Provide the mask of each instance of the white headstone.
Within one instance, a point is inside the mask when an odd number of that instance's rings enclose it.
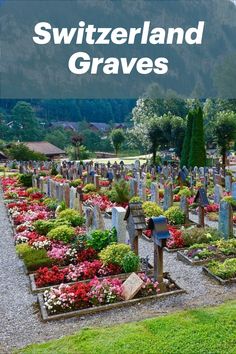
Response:
[[[126,223],[124,220],[125,215],[126,211],[123,207],[113,207],[112,210],[112,227],[116,227],[115,228],[117,232],[117,237],[118,243],[125,243],[126,239]]]

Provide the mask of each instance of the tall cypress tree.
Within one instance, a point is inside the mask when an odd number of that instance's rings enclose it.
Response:
[[[190,147],[192,135],[193,116],[193,115],[192,111],[189,111],[187,117],[187,126],[184,139],[183,146],[181,154],[181,163],[180,161],[181,167],[185,166],[188,167],[189,155],[190,151]]]
[[[192,130],[192,136],[191,141],[189,158],[188,165],[192,167],[196,166],[198,167],[202,167],[206,165],[206,157],[205,142],[204,135],[203,116],[203,112],[201,107],[199,107],[194,110],[193,116],[194,115],[193,119]]]

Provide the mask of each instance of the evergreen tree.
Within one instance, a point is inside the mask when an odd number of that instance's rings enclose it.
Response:
[[[206,157],[205,142],[204,137],[203,116],[203,112],[201,107],[199,107],[194,110],[193,115],[192,134],[189,159],[188,164],[188,165],[192,167],[196,166],[198,167],[202,167],[206,165]]]
[[[185,166],[187,167],[188,165],[190,149],[191,140],[192,136],[193,116],[193,112],[191,111],[189,111],[187,118],[187,128],[185,134],[182,151],[181,156],[181,167]]]

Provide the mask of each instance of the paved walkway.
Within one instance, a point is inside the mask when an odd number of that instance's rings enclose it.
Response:
[[[11,353],[15,348],[19,348],[31,343],[40,342],[70,334],[82,328],[92,326],[107,326],[124,322],[139,320],[145,318],[157,316],[164,313],[186,308],[220,303],[228,299],[236,298],[236,285],[225,287],[220,286],[210,281],[202,272],[200,267],[194,267],[188,266],[176,260],[176,255],[165,253],[164,257],[165,267],[165,271],[169,271],[172,277],[187,293],[165,299],[154,301],[125,308],[79,318],[69,319],[64,321],[45,323],[41,322],[40,317],[36,303],[36,297],[30,294],[28,278],[24,273],[22,263],[16,255],[12,235],[11,227],[9,223],[1,194],[0,195],[0,284],[1,288],[0,297],[0,316],[1,320],[0,333],[0,354]],[[152,255],[153,251],[153,244],[148,241],[140,240],[140,252],[142,256]]]

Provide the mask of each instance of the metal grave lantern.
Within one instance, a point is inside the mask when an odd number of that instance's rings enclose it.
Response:
[[[155,244],[161,244],[163,240],[164,241],[170,237],[170,234],[167,225],[167,218],[164,216],[161,216],[157,217],[152,217],[149,221],[149,223],[148,228],[152,230],[152,234],[153,238]]]
[[[165,292],[165,286],[163,278],[163,247],[165,246],[166,242],[166,241],[170,236],[167,225],[167,218],[163,216],[158,216],[160,217],[152,217],[149,221],[149,223],[148,228],[152,230],[152,232],[154,243],[154,279],[159,282],[159,287],[161,292]]]

